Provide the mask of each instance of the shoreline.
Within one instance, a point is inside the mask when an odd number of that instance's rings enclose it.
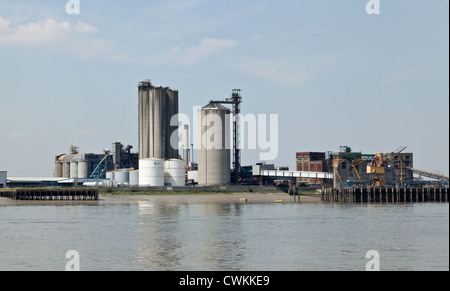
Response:
[[[294,197],[284,193],[261,193],[239,192],[234,192],[230,193],[207,193],[179,194],[175,193],[159,194],[144,194],[140,193],[132,194],[128,194],[100,193],[98,201],[29,201],[13,200],[8,198],[0,197],[0,206],[32,204],[50,204],[54,205],[63,204],[91,204],[114,203],[130,201],[136,202],[143,201],[158,203],[240,203],[244,204],[261,203],[275,203],[299,203],[294,201]],[[322,203],[320,194],[300,194],[300,203],[318,203]],[[246,199],[245,203],[240,199]]]
[[[273,203],[282,201],[284,203],[294,203],[294,197],[284,193],[264,193],[234,192],[232,193],[207,193],[185,194],[107,194],[100,194],[100,199],[111,200],[118,200],[137,201],[141,200],[145,201],[175,203]],[[304,194],[300,196],[300,203],[322,203],[320,194]],[[246,199],[246,202],[242,202],[241,199]]]

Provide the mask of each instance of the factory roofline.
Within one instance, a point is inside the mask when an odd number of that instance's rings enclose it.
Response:
[[[67,180],[67,178],[48,177],[7,177],[7,180],[13,182],[41,182],[46,181],[57,182],[65,180]]]

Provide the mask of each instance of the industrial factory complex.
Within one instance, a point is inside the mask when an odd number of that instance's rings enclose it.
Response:
[[[287,185],[296,189],[303,187],[332,188],[403,187],[411,186],[420,187],[432,185],[447,188],[450,179],[446,176],[419,170],[414,168],[413,153],[405,152],[406,147],[402,146],[389,153],[373,153],[369,154],[353,151],[350,146],[340,146],[338,151],[319,152],[301,151],[291,154],[296,163],[296,169],[290,169],[272,164],[256,163],[249,165],[241,165],[240,132],[241,125],[239,118],[243,99],[239,89],[232,90],[231,96],[222,100],[211,100],[197,112],[198,121],[197,128],[200,137],[197,152],[198,161],[192,159],[194,150],[191,143],[191,129],[188,124],[179,129],[179,100],[178,91],[165,87],[155,87],[149,79],[138,83],[138,150],[134,150],[133,146],[115,142],[111,144],[111,148],[98,153],[82,153],[77,146],[70,146],[68,153],[60,153],[54,157],[54,177],[38,178],[7,177],[7,171],[0,171],[0,188],[37,187],[49,187],[62,188],[78,186],[85,187],[129,188],[174,187],[192,188],[206,186],[246,185],[257,186]]]

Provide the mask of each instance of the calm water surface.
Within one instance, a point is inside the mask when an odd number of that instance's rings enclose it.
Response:
[[[313,204],[246,204],[224,203],[154,203],[148,200],[138,201],[111,201],[105,200],[97,203],[76,205],[44,204],[12,204],[0,206],[0,270],[65,270],[67,250],[79,251],[81,270],[261,270],[364,270],[369,260],[365,258],[366,252],[373,249],[380,253],[380,270],[449,270],[449,204],[347,205]]]

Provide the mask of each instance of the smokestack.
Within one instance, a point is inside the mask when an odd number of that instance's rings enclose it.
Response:
[[[184,128],[184,139],[183,137],[184,143],[184,159],[186,163],[186,166],[189,162],[189,129],[189,125],[185,125]]]

